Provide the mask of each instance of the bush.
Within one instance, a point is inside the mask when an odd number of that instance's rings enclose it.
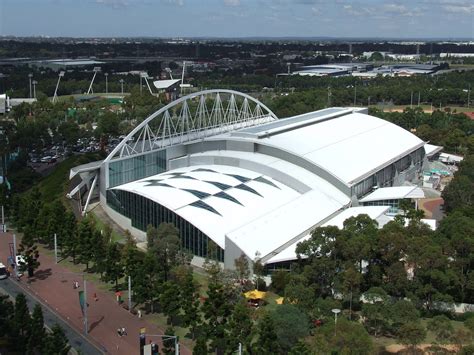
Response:
[[[278,270],[274,272],[273,271],[271,278],[271,287],[274,292],[281,295],[284,293],[285,288],[289,282],[291,277],[289,271]]]

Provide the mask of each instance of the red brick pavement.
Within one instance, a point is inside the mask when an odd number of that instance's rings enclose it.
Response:
[[[145,327],[148,334],[163,334],[163,331],[145,320],[131,314],[116,303],[115,294],[98,289],[93,282],[87,282],[89,338],[107,353],[114,354],[132,355],[139,353],[139,334],[140,328]],[[79,304],[78,291],[83,289],[82,277],[74,275],[66,268],[60,264],[55,264],[53,258],[45,255],[40,255],[40,267],[28,284],[26,276],[22,277],[21,284],[50,306],[74,328],[81,331],[84,329],[82,315]],[[13,241],[10,233],[0,235],[0,236],[0,261],[6,264],[9,253],[9,244]],[[116,329],[120,327],[125,327],[128,334],[127,336],[119,337]],[[192,354],[189,348],[180,345],[180,354]],[[73,288],[73,283],[76,279],[81,287],[77,290]],[[94,292],[99,299],[94,301]]]

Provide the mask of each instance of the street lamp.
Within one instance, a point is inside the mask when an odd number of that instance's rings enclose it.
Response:
[[[109,75],[108,73],[104,73],[105,78],[106,86],[105,85],[106,95],[108,92],[108,75]]]
[[[32,98],[32,79],[33,75],[31,72],[29,75],[28,73],[29,83],[29,98]]]
[[[33,87],[33,98],[37,99],[36,98],[36,85],[39,83],[35,80],[32,81]]]
[[[52,102],[55,103],[57,99],[57,92],[61,78],[65,75],[65,72],[64,71],[60,71],[60,73],[58,75],[58,79],[54,94]]]
[[[124,90],[123,89],[124,81],[125,80],[121,79],[119,81],[121,85],[121,94],[123,94]]]
[[[93,75],[89,88],[87,92],[87,95],[89,95],[92,90],[92,94],[93,92],[92,88],[94,80],[96,76],[97,72],[101,71],[101,68],[99,67],[94,67],[93,70],[94,75]]]
[[[334,308],[336,309],[332,309],[333,314],[334,312],[335,320],[335,329],[334,334],[336,337],[337,332],[336,334],[337,324],[337,316],[341,311],[340,309]]]

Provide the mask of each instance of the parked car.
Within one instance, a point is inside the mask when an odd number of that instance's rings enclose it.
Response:
[[[0,279],[6,279],[8,276],[8,271],[5,265],[1,263],[0,264]]]

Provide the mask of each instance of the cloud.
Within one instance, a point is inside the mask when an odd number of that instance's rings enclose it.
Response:
[[[450,5],[443,5],[442,8],[447,12],[457,14],[473,14],[474,12],[474,5],[466,5],[452,4]]]
[[[130,5],[130,2],[127,0],[96,0],[95,2],[98,4],[108,6],[117,9],[126,7]]]
[[[224,0],[224,5],[229,6],[240,6],[240,0]]]

